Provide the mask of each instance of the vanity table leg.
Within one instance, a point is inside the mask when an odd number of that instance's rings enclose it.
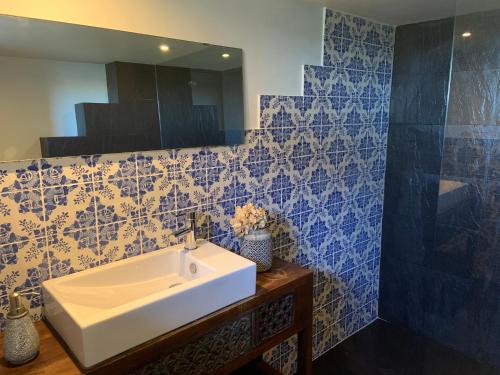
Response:
[[[310,284],[298,294],[303,297],[304,305],[305,328],[298,333],[298,366],[297,370],[298,374],[311,375],[312,373],[312,362],[313,328],[312,329],[313,320],[312,285],[312,278]]]
[[[297,367],[298,374],[311,375],[312,373],[312,341],[313,337],[312,332],[312,327],[305,329],[298,333],[298,369]]]

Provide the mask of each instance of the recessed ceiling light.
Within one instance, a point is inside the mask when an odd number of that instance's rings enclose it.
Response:
[[[467,32],[469,31],[465,32],[462,34],[462,37],[466,38],[471,36],[471,32]]]
[[[163,44],[159,46],[159,48],[162,52],[166,52],[170,51],[170,47],[168,45],[164,44]]]
[[[228,53],[224,53],[221,55],[223,59],[228,59],[230,56],[230,54]]]

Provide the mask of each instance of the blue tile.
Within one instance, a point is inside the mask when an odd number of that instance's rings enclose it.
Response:
[[[80,157],[53,158],[49,159],[41,159],[40,163],[42,183],[44,187],[63,185],[79,183],[90,182],[92,181],[92,162],[91,157],[85,156]]]
[[[278,128],[282,127],[283,121],[283,115],[282,104],[281,100],[279,96],[261,95],[260,98],[260,128]]]
[[[40,175],[39,160],[26,160],[28,161],[4,162],[0,163],[0,191],[5,192],[9,192],[15,190],[28,190],[35,189],[40,187]]]
[[[91,161],[93,168],[93,177],[94,181],[106,180],[106,181],[118,178],[128,178],[135,177],[137,173],[136,162],[136,154],[109,154],[107,155],[96,155],[92,156]]]

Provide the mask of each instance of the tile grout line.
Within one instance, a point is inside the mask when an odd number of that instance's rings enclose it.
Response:
[[[96,155],[91,155],[90,158],[91,175],[92,193],[92,199],[94,207],[95,228],[94,228],[96,235],[96,245],[98,252],[98,264],[101,265],[102,263],[102,253],[100,239],[100,232],[98,226],[98,216],[96,200],[97,200],[96,192],[96,180],[95,178],[96,164],[94,161],[94,156]],[[103,176],[102,183],[105,181]],[[102,181],[97,181],[98,183]]]
[[[49,239],[49,235],[48,220],[45,203],[45,189],[43,185],[43,180],[42,167],[40,161],[41,160],[37,160],[38,166],[38,170],[40,182],[40,193],[42,209],[43,220],[43,224],[45,235],[45,251],[44,251],[47,262],[47,267],[48,267],[47,271],[48,279],[52,279],[52,258],[50,254]],[[40,282],[40,287],[42,286]]]
[[[139,182],[140,178],[148,177],[150,176],[145,176],[139,173],[139,167],[137,154],[135,154],[135,180],[137,192],[137,198],[138,216],[139,244],[140,254],[144,254],[143,243],[143,223],[144,221],[142,215],[142,211],[143,209]]]

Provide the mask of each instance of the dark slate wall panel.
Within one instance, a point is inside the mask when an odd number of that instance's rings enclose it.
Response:
[[[381,287],[379,310],[382,318],[399,323],[421,332],[424,325],[424,310],[425,300],[423,282],[426,271],[425,265],[434,249],[440,176],[451,58],[454,20],[450,19],[400,26],[396,30],[395,53],[391,96],[390,115],[382,242]]]
[[[448,92],[450,63],[453,33],[453,18],[401,26],[396,29],[394,63],[395,70],[392,79],[390,114],[390,122],[392,126],[399,125],[444,125],[446,117],[446,104]]]
[[[436,21],[398,27],[396,31],[389,131],[383,226],[379,312],[381,317],[406,326],[480,360],[500,367],[500,257],[500,119],[500,73],[500,11],[492,11]],[[464,31],[472,32],[470,38],[461,37]]]

